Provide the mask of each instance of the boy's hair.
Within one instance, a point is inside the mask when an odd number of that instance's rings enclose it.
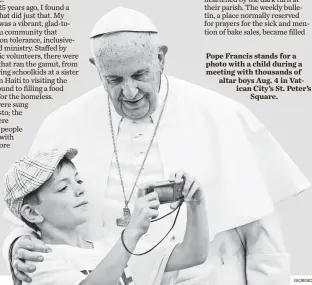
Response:
[[[39,193],[42,188],[49,180],[49,179],[37,189],[34,191],[26,195],[23,200],[23,205],[29,204],[30,205],[37,205],[41,204],[42,201],[40,200]],[[65,165],[70,165],[75,168],[75,167],[72,161],[66,157],[63,157],[58,164],[55,170],[55,172],[59,172]],[[40,231],[39,227],[34,223],[32,223],[28,221],[21,215],[21,219],[26,225],[30,227],[34,230],[36,231]]]

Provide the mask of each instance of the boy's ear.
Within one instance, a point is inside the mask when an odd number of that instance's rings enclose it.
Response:
[[[38,223],[42,223],[44,219],[43,217],[38,210],[34,207],[28,204],[26,204],[22,206],[21,211],[21,217],[22,215],[24,219],[31,223],[35,223],[34,224]]]

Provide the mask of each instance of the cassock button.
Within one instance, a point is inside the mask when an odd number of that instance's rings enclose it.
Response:
[[[139,157],[143,155],[144,153],[144,151],[137,151],[134,153],[136,157]]]
[[[144,134],[140,133],[136,133],[134,136],[134,138],[138,138]]]

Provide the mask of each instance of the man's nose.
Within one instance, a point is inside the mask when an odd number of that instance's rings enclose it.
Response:
[[[132,81],[131,82],[130,80],[125,83],[124,84],[122,88],[123,95],[128,99],[133,99],[137,95],[139,91],[136,84]]]

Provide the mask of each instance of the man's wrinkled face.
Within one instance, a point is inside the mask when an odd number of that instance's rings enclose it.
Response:
[[[160,63],[158,56],[158,47],[148,36],[141,33],[134,33],[128,32],[126,33],[121,33],[108,36],[100,42],[100,46],[95,54],[95,63],[98,69],[100,76],[105,88],[108,93],[116,111],[119,115],[134,120],[139,120],[150,116],[156,110],[157,102],[157,94],[159,89],[161,72]]]

